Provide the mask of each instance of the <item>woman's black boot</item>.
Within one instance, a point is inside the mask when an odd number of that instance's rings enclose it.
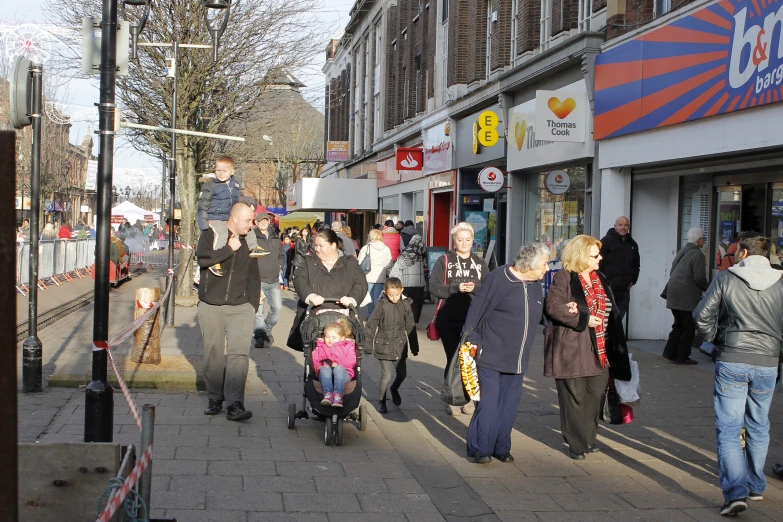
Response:
[[[382,400],[378,402],[378,403],[377,411],[383,414],[389,413],[388,412],[385,400]]]

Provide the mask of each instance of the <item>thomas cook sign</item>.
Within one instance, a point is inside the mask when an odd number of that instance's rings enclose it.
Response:
[[[587,98],[585,92],[546,91],[536,91],[536,127],[537,139],[546,141],[559,142],[584,142],[586,131],[586,118]]]

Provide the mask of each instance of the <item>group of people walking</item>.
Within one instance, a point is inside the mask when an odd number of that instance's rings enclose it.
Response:
[[[554,379],[559,403],[561,432],[571,458],[579,461],[600,450],[597,440],[601,401],[611,381],[630,381],[631,369],[623,321],[640,268],[638,247],[630,236],[628,219],[621,217],[603,241],[583,234],[570,239],[559,252],[562,269],[555,273],[545,296],[541,281],[550,269],[550,248],[544,243],[525,244],[512,262],[490,271],[484,260],[473,252],[474,231],[468,223],[458,223],[451,231],[454,248],[433,262],[428,291],[437,299],[434,327],[443,347],[446,370],[459,356],[460,342],[467,342],[475,361],[482,400],[459,407],[445,404],[449,415],[471,414],[465,453],[477,463],[512,462],[511,435],[536,335],[544,324],[544,375]],[[218,246],[212,227],[203,231],[196,251],[202,271],[198,314],[205,342],[205,382],[209,401],[204,414],[216,415],[228,401],[228,420],[245,420],[253,414],[244,408],[244,388],[248,367],[248,336],[256,337],[256,346],[274,343],[271,333],[280,312],[280,274],[286,262],[285,250],[293,250],[291,280],[298,299],[296,314],[286,345],[297,350],[303,349],[300,327],[308,307],[338,308],[367,306],[364,353],[373,353],[380,365],[377,411],[388,413],[387,396],[398,407],[402,401],[400,386],[407,375],[407,357],[420,353],[416,325],[420,319],[425,286],[426,250],[414,227],[396,227],[392,221],[370,232],[367,243],[359,249],[342,224],[298,232],[294,241],[282,240],[270,231],[268,215],[254,216],[252,206],[236,201],[227,213],[225,245]],[[708,286],[701,249],[704,234],[696,228],[688,233],[689,244],[676,255],[665,299],[676,321],[663,357],[687,365],[688,336],[697,335],[712,345],[716,366],[714,394],[720,479],[726,502],[720,513],[733,515],[747,508],[747,500],[761,500],[766,486],[763,471],[769,440],[769,409],[783,342],[783,273],[769,266],[770,240],[749,232],[740,236],[735,255],[736,265],[721,273]],[[345,381],[354,378],[351,370],[329,356],[349,336],[335,327],[323,336],[321,360],[316,362],[330,405],[340,404]],[[260,255],[252,257],[246,238],[252,236]],[[747,447],[740,447],[740,430],[746,428]],[[216,275],[208,269],[218,263],[224,275]],[[269,313],[263,314],[263,303],[269,303]]]

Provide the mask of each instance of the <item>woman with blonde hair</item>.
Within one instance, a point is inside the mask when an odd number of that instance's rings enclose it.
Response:
[[[371,229],[369,235],[369,242],[358,252],[358,261],[360,265],[368,255],[370,259],[370,271],[365,274],[370,297],[370,301],[367,306],[368,317],[372,315],[375,305],[378,301],[383,290],[387,275],[387,270],[392,263],[392,255],[389,249],[385,244],[383,240],[383,236],[380,230]]]
[[[545,330],[544,375],[555,378],[560,408],[561,433],[569,447],[569,456],[576,460],[584,460],[585,454],[600,451],[596,443],[600,405],[610,377],[626,381],[632,379],[624,332],[614,296],[605,276],[599,272],[601,241],[586,235],[579,235],[572,239],[561,252],[562,269],[555,274],[544,304],[544,313],[553,325]]]
[[[489,271],[483,259],[472,251],[474,232],[470,224],[461,222],[451,229],[454,249],[446,253],[435,262],[429,279],[430,293],[434,296],[440,298],[437,308],[435,322],[446,357],[444,372],[445,377],[449,363],[457,351],[463,327],[473,298],[478,292]],[[473,414],[473,406],[470,402],[461,408],[463,414]],[[446,404],[447,413],[453,415],[459,412],[460,408]]]

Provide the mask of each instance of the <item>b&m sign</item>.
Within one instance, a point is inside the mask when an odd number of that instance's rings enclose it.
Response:
[[[768,104],[783,101],[783,4],[779,0],[721,0],[615,47],[597,57],[594,102],[594,139],[609,138]]]

